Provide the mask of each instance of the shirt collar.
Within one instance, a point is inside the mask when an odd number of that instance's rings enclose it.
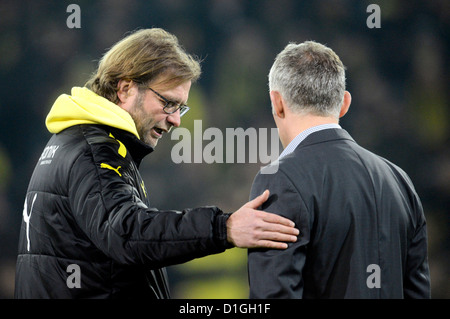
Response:
[[[324,124],[311,127],[303,131],[296,136],[287,146],[280,155],[279,158],[280,159],[285,156],[293,152],[297,147],[306,137],[312,133],[327,129],[341,128],[342,127],[338,124],[331,123],[329,124]]]

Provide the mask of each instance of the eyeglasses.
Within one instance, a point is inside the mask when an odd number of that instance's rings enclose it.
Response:
[[[186,105],[180,104],[169,100],[151,88],[149,86],[148,90],[149,89],[159,97],[165,104],[163,108],[163,109],[166,114],[172,114],[176,112],[178,110],[180,110],[180,118],[188,112],[190,108]]]

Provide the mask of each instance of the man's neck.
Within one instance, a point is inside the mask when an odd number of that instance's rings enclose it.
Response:
[[[290,120],[286,128],[286,135],[285,141],[282,141],[283,146],[286,147],[297,135],[306,130],[312,127],[325,124],[337,124],[340,122],[336,118],[330,117],[324,117],[307,114],[308,115],[293,116]]]

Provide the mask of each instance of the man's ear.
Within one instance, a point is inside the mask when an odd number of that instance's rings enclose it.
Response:
[[[270,91],[270,98],[272,105],[274,116],[275,114],[280,118],[284,118],[285,116],[285,108],[286,106],[284,101],[279,91]]]
[[[118,83],[118,89],[117,94],[119,101],[119,106],[126,104],[127,99],[131,96],[130,91],[132,87],[133,82],[130,80],[121,79]]]
[[[351,99],[351,94],[347,91],[344,92],[344,97],[339,116],[339,118],[342,118],[348,111],[351,103],[352,97]]]

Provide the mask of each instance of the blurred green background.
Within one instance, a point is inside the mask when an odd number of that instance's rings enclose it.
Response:
[[[202,119],[203,130],[213,126],[224,132],[226,128],[273,128],[267,84],[267,74],[275,56],[289,42],[318,41],[331,47],[341,58],[347,69],[347,84],[353,98],[350,111],[341,122],[359,144],[399,165],[410,175],[422,200],[428,222],[430,262],[433,298],[450,298],[450,152],[449,143],[450,109],[449,102],[450,0],[403,1],[395,0],[376,1],[344,0],[307,1],[293,0],[220,0],[84,1],[0,0],[0,298],[13,298],[16,251],[25,193],[35,164],[50,135],[44,125],[45,116],[58,95],[69,92],[72,86],[83,86],[104,52],[127,33],[138,28],[161,27],[176,35],[187,51],[202,58],[203,77],[192,88],[189,100],[191,110],[183,119],[183,126],[192,129],[194,120]],[[175,164],[171,159],[171,149],[177,142],[166,136],[140,167],[154,206],[163,209],[179,209],[204,205],[217,205],[225,211],[234,211],[247,201],[253,178],[262,164]],[[177,298],[248,298],[246,250],[232,249],[225,253],[207,257],[169,268],[172,294]],[[65,11],[70,3],[79,4],[81,11],[81,28],[69,29],[65,23],[70,14]],[[368,29],[366,22],[369,15],[365,10],[373,2],[381,7],[381,28]]]

